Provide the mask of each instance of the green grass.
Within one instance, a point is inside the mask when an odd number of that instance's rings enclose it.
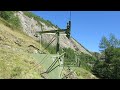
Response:
[[[39,65],[38,67],[37,63],[34,58],[30,56],[31,55],[23,52],[15,52],[9,49],[5,48],[0,48],[0,78],[8,79],[13,78],[11,79],[18,78],[18,79],[21,78],[19,79],[29,78],[27,79],[32,78],[30,79],[35,78],[39,78],[37,79],[41,78],[40,73],[41,66]],[[33,67],[35,67],[36,65],[36,68],[33,69]]]
[[[10,78],[15,79],[15,78],[19,79],[23,78],[21,79],[33,79],[38,78],[38,79],[42,78],[40,74],[41,70],[42,70],[42,66],[38,63],[37,62],[34,57],[31,56],[31,53],[29,53],[30,48],[27,46],[32,45],[33,45],[38,48],[39,48],[39,43],[38,43],[31,38],[23,34],[18,32],[17,30],[15,31],[3,24],[1,20],[0,22],[0,78],[3,79],[8,79]],[[19,41],[20,46],[14,42]]]

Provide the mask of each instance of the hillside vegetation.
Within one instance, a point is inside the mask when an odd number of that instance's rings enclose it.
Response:
[[[102,56],[102,57],[97,59],[96,63],[95,63],[92,72],[93,70],[94,75],[95,75],[100,78],[105,79],[120,79],[120,39],[118,39],[114,36],[116,35],[110,34],[109,38],[105,38],[107,37],[103,36],[100,42],[100,45],[99,46],[101,50]]]

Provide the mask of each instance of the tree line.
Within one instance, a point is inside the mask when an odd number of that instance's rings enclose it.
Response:
[[[101,53],[101,57],[99,58],[97,58],[97,60],[94,65],[92,70],[93,74],[100,78],[105,79],[120,79],[120,40],[115,37],[115,35],[111,34],[110,34],[109,38],[105,38],[107,37],[103,36],[100,42],[99,46]]]

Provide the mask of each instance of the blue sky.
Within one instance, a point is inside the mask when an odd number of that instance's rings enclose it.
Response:
[[[112,33],[118,38],[120,38],[120,11],[72,11],[71,14],[72,15],[71,18],[72,24],[71,35],[86,48],[90,51],[94,51],[98,52],[99,50],[99,46],[98,48],[101,39],[103,35],[108,37],[110,33]],[[40,16],[46,20],[50,20],[53,24],[57,25],[61,28],[66,28],[66,24],[70,17],[70,11],[33,11],[35,14]]]

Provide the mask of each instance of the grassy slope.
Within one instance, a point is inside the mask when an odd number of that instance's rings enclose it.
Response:
[[[32,57],[30,52],[31,52],[30,48],[27,46],[32,45],[33,45],[38,48],[39,48],[39,44],[30,37],[29,37],[23,33],[18,30],[9,28],[8,25],[9,27],[8,23],[3,20],[0,19],[0,78],[43,78],[40,75],[40,73],[43,69],[42,65],[40,65],[36,59],[36,58]],[[87,79],[92,78],[96,78],[91,76],[94,76],[89,72],[81,68],[76,68],[76,72],[78,76],[79,79],[83,79],[83,78]],[[17,41],[18,43],[18,44],[16,43]]]
[[[0,78],[41,78],[40,73],[42,69],[41,65],[38,64],[38,62],[36,62],[35,58],[31,56],[32,55],[28,52],[30,52],[30,48],[27,46],[32,45],[33,45],[39,48],[39,44],[31,38],[20,32],[16,30],[12,30],[11,28],[7,27],[2,23],[4,22],[0,20]],[[17,41],[18,43],[18,44],[16,43]]]

